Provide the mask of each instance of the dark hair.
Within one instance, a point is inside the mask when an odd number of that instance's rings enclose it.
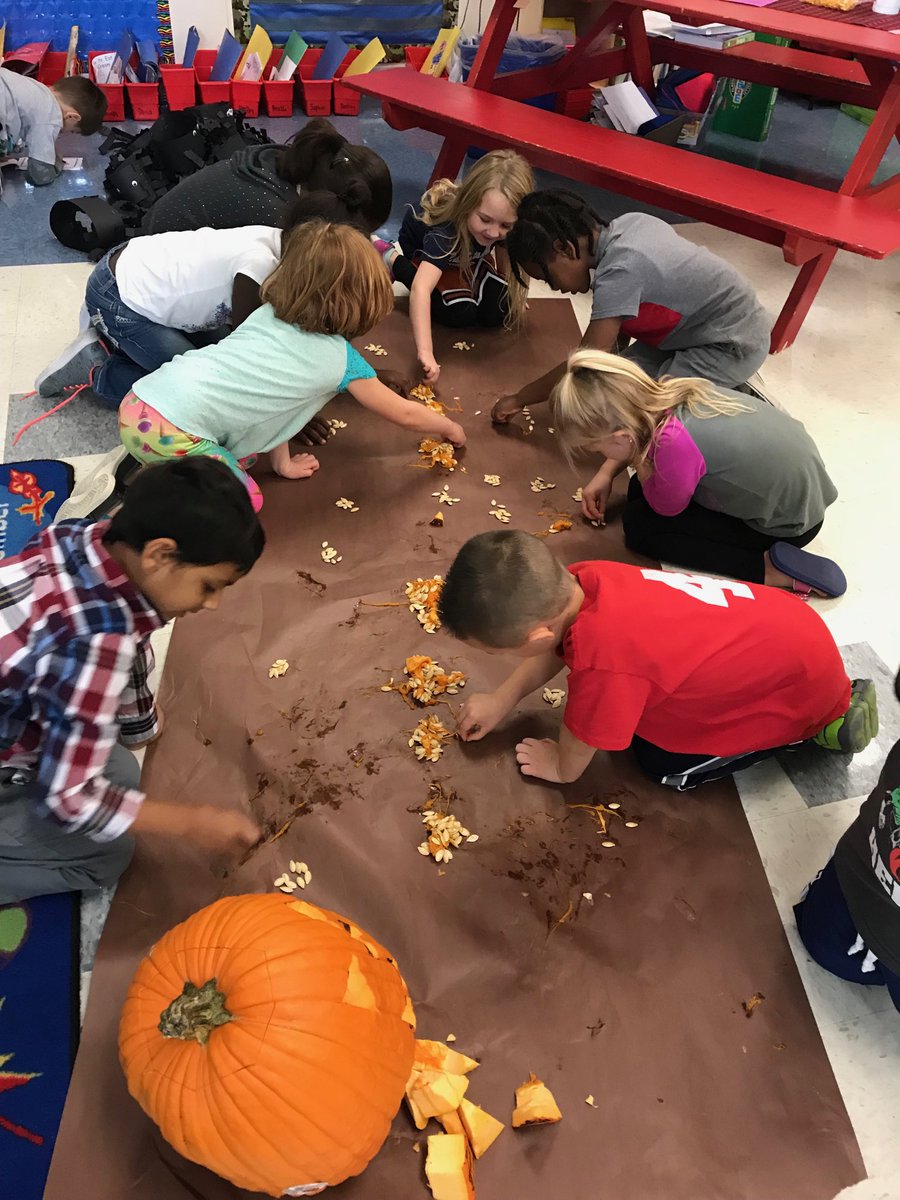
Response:
[[[542,280],[549,283],[547,267],[550,261],[559,251],[559,244],[577,247],[580,237],[587,236],[590,254],[594,254],[596,234],[605,224],[598,214],[577,194],[565,189],[548,189],[531,193],[522,200],[518,208],[516,224],[506,237],[506,247],[512,271],[519,283],[527,286],[527,277],[521,274],[521,267],[525,264],[537,266],[543,269]]]
[[[486,646],[499,649],[520,647],[532,629],[559,616],[573,587],[571,577],[542,540],[517,529],[477,534],[463,545],[449,569],[442,588],[438,606],[441,623],[456,637],[476,640]]]
[[[312,220],[323,220],[331,224],[344,224],[352,226],[368,236],[369,231],[350,194],[338,195],[329,191],[321,190],[301,193],[287,207],[282,218],[281,225],[285,236],[282,240],[282,250],[289,236],[295,229]]]
[[[80,117],[79,130],[82,135],[90,135],[98,132],[102,125],[106,114],[108,103],[106,96],[98,86],[85,76],[69,76],[57,80],[52,86],[52,90],[56,96],[78,112]]]
[[[258,559],[265,545],[265,536],[244,485],[224,463],[207,457],[185,457],[144,468],[129,486],[122,506],[113,518],[103,540],[107,544],[122,542],[139,553],[148,542],[158,538],[170,538],[177,543],[180,561],[186,565],[232,564],[242,573],[247,573]]]
[[[358,215],[358,222],[367,234],[373,232],[389,218],[392,202],[392,182],[388,167],[380,156],[365,146],[351,145],[325,118],[313,118],[281,149],[276,168],[278,175],[288,183],[305,186],[314,191],[327,191],[342,199],[349,210]]]

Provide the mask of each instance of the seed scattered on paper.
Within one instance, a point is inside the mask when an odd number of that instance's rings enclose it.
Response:
[[[442,754],[445,742],[453,736],[452,732],[435,716],[421,718],[408,741],[408,745],[413,748],[416,756],[420,761],[438,762]]]
[[[417,385],[411,389],[409,394],[411,398],[422,402],[426,402],[435,400],[435,394],[431,386],[424,382]]]
[[[284,676],[287,672],[289,668],[289,664],[287,660],[281,659],[277,659],[271,665],[268,672],[269,678],[279,678]]]
[[[404,672],[409,678],[404,682],[396,682],[393,678],[380,688],[383,693],[395,691],[405,698],[410,697],[415,701],[426,706],[436,704],[436,697],[446,694],[454,695],[458,693],[459,688],[465,686],[466,676],[460,671],[445,672],[430,656],[414,655],[406,659]]]
[[[445,1041],[450,1044],[454,1043],[457,1039],[455,1034],[450,1033],[446,1036]]]
[[[563,689],[559,689],[543,688],[542,699],[553,708],[557,708],[561,705],[566,693]]]
[[[464,351],[470,351],[474,349],[474,344],[464,341],[458,341],[453,344],[453,349]]]
[[[435,438],[424,438],[419,446],[418,451],[422,465],[430,468],[440,466],[452,471],[458,466],[453,445],[449,442],[439,440]]]
[[[617,801],[610,801],[606,806],[609,810],[614,812],[619,810],[621,807],[621,803]]]
[[[594,1108],[598,1107],[596,1103],[593,1095],[592,1094],[585,1097],[585,1103],[590,1106]]]
[[[496,487],[500,485],[500,476],[495,474],[484,474],[484,482],[490,486]]]
[[[532,492],[539,493],[545,490],[551,490],[556,488],[556,484],[545,481],[542,477],[539,476],[532,480],[530,484]]]
[[[480,415],[482,414],[482,410],[475,410],[477,411],[473,414],[476,415]]]
[[[556,432],[554,427],[548,427],[548,433],[553,434]]]
[[[335,565],[342,561],[342,556],[338,554],[337,550],[326,541],[322,543],[321,557],[324,562],[330,565]]]
[[[525,419],[525,432],[527,436],[532,433],[535,427],[535,423],[529,408],[526,406],[521,410]]]
[[[583,499],[583,488],[579,486],[574,494],[573,492],[572,499],[575,501],[580,503]]]
[[[339,430],[347,428],[347,423],[341,420],[332,418],[327,420],[327,423],[332,433],[332,434]]]
[[[445,484],[443,488],[439,491],[432,493],[432,496],[438,499],[439,504],[453,505],[459,503],[461,498],[449,495],[449,485]]]
[[[511,519],[511,514],[504,504],[498,502],[492,502],[492,506],[490,510],[490,515],[494,517],[501,523],[509,523]]]
[[[448,810],[459,797],[454,791],[446,792],[440,783],[433,783],[429,789],[429,807],[422,812],[422,821],[428,832],[427,839],[417,846],[418,853],[429,856],[437,863],[446,863],[452,860],[454,851],[464,844],[477,842],[478,834],[473,834]],[[456,1040],[453,1034],[446,1041]]]
[[[593,894],[590,892],[583,892],[582,897],[589,902],[593,902]]]
[[[406,583],[406,595],[409,601],[409,608],[414,614],[427,633],[435,633],[441,625],[437,609],[444,580],[442,576],[437,575],[427,579],[419,578]]]
[[[345,497],[340,497],[335,503],[336,506],[342,509],[352,512],[358,512],[359,508],[354,501]]]
[[[298,888],[303,889],[311,882],[311,872],[305,862],[296,862],[291,860],[289,867],[296,879],[285,873],[274,881],[273,885],[286,894],[290,894]]]
[[[387,356],[388,353],[383,346],[376,344],[368,344],[363,348],[367,351],[372,353],[377,356]]]

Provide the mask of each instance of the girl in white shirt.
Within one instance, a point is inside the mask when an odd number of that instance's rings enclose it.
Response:
[[[312,218],[353,222],[356,215],[348,202],[330,192],[314,192],[298,197],[286,214],[284,230],[260,225],[229,229],[207,228],[137,237],[109,252],[95,268],[86,286],[85,304],[92,325],[38,378],[37,389],[43,397],[55,396],[89,383],[94,394],[111,408],[117,408],[139,379],[181,354],[219,340],[260,306],[260,286],[278,265],[283,240],[295,227]],[[307,435],[308,444],[322,444],[326,432],[316,426]]]
[[[290,439],[337,394],[345,390],[359,403],[395,424],[461,445],[466,441],[462,427],[439,412],[396,395],[377,379],[375,371],[350,344],[350,339],[363,336],[394,309],[391,281],[376,249],[362,233],[352,227],[315,220],[298,227],[286,236],[282,258],[261,289],[263,304],[223,341],[178,356],[138,381],[119,407],[119,424],[124,447],[143,464],[188,455],[205,455],[222,460],[244,480],[257,511],[263,503],[258,485],[244,472],[256,455],[270,451],[273,471],[286,478],[306,478],[318,470],[318,460],[309,453],[291,454]]]

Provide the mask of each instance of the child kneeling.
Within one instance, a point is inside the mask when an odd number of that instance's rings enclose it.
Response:
[[[259,291],[264,303],[223,341],[180,355],[138,381],[119,409],[119,429],[125,447],[135,459],[147,463],[173,457],[205,455],[224,461],[245,483],[257,512],[263,503],[259,487],[245,472],[259,453],[270,452],[274,472],[292,480],[311,476],[319,467],[318,459],[307,453],[291,455],[289,441],[337,394],[345,390],[362,405],[395,424],[462,445],[466,440],[462,427],[445,416],[396,394],[377,379],[376,372],[348,342],[366,333],[394,308],[391,283],[377,251],[365,236],[349,226],[315,220],[295,228],[283,244],[281,261]]]
[[[464,545],[447,574],[439,605],[440,620],[452,634],[488,652],[505,652],[525,660],[495,692],[470,696],[461,711],[457,729],[463,740],[479,740],[494,728],[530,693],[548,683],[565,664],[569,671],[567,702],[559,741],[527,738],[515,748],[521,773],[555,783],[571,783],[582,775],[597,750],[616,751],[631,747],[642,769],[659,782],[682,790],[722,777],[811,739],[827,748],[853,753],[863,750],[878,729],[872,681],[849,681],[829,629],[813,610],[777,589],[603,561],[577,563],[565,569],[544,543],[521,530],[479,534]]]

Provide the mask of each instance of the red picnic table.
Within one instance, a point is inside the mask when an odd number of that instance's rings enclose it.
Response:
[[[496,0],[466,84],[455,84],[402,68],[348,78],[348,85],[381,99],[386,120],[396,129],[424,128],[445,137],[431,178],[456,177],[469,146],[516,148],[535,165],[780,246],[786,261],[801,268],[771,334],[773,353],[792,344],[839,248],[880,260],[900,249],[900,173],[876,186],[871,181],[900,123],[900,31],[900,17],[873,14],[870,0],[845,13],[797,0],[776,0],[763,8],[726,0],[608,0],[569,52],[553,65],[497,76],[497,69],[517,12],[516,0]],[[652,96],[654,65],[668,63],[875,109],[875,116],[836,192],[585,123],[521,103],[535,97],[579,87],[626,72]],[[690,46],[646,34],[644,9],[659,11],[687,24],[718,22],[791,39],[791,47],[753,41],[727,50]],[[613,33],[621,44],[609,48]]]

